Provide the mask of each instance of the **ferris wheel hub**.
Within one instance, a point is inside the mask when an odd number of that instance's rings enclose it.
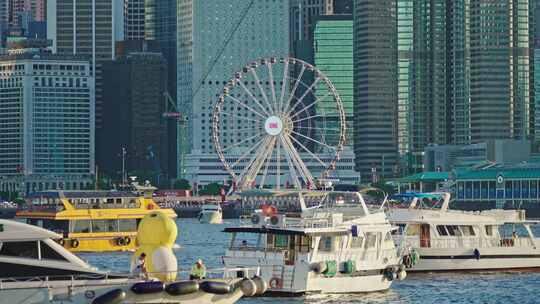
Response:
[[[283,121],[280,117],[273,115],[267,118],[264,125],[265,130],[268,135],[273,136],[277,136],[281,134],[283,130],[283,125],[284,127]]]

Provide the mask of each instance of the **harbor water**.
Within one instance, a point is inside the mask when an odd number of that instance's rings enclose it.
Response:
[[[439,304],[452,303],[517,303],[521,304],[540,303],[540,298],[537,290],[540,285],[540,272],[481,272],[479,273],[430,273],[409,275],[406,280],[394,283],[389,291],[377,293],[342,295],[309,295],[304,297],[290,298],[252,298],[239,301],[243,304],[251,303],[255,304],[270,303],[290,304],[309,303],[435,303]],[[223,225],[200,224],[194,219],[176,219],[179,230],[177,242],[180,248],[176,250],[180,270],[189,270],[192,264],[199,258],[203,259],[208,268],[222,268],[221,258],[229,241],[229,236],[221,231],[226,227],[238,225],[237,221],[233,220],[225,221]],[[104,270],[119,271],[126,271],[129,267],[130,253],[86,253],[78,255],[91,264]]]

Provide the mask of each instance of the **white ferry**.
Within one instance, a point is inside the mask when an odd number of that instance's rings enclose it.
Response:
[[[449,210],[450,193],[408,193],[397,196],[406,203],[389,208],[388,213],[391,223],[400,227],[394,236],[397,244],[403,256],[403,261],[409,271],[454,271],[477,270],[495,270],[540,268],[540,240],[535,237],[532,228],[537,222],[525,220],[525,211],[519,210],[505,210],[467,211]]]
[[[278,214],[274,206],[266,206],[252,214],[249,224],[227,228],[224,231],[232,234],[232,238],[223,260],[226,267],[260,267],[261,276],[269,285],[269,294],[295,295],[307,293],[354,293],[378,291],[388,289],[395,278],[403,279],[406,275],[404,268],[399,266],[399,259],[391,234],[392,227],[383,211],[370,212],[361,194],[354,192],[292,191],[281,192],[277,191],[272,194],[277,197],[297,196],[302,212],[295,214]],[[319,198],[319,206],[307,209],[304,198]]]
[[[207,204],[203,205],[198,217],[200,223],[211,224],[220,224],[224,221],[223,220],[222,210],[219,204]]]

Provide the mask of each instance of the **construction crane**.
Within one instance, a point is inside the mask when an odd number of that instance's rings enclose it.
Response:
[[[177,124],[177,149],[179,158],[178,159],[178,171],[179,173],[178,178],[185,178],[185,159],[187,143],[186,134],[186,126],[188,119],[185,115],[178,110],[176,103],[167,91],[163,93],[165,100],[165,112],[162,114],[165,119],[171,120],[175,120]]]

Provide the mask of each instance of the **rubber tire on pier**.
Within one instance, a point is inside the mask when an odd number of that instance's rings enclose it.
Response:
[[[326,271],[326,263],[324,262],[316,262],[311,264],[310,263],[309,269],[313,271],[318,274],[320,274]]]
[[[194,280],[189,280],[191,281],[184,281],[176,282],[169,284],[165,287],[165,291],[170,295],[171,295],[175,296],[188,294],[196,292],[199,290],[199,284],[198,282]]]
[[[251,217],[251,223],[255,225],[259,224],[261,220],[260,215],[254,214]]]
[[[117,238],[116,239],[116,245],[121,246],[125,246],[125,241],[123,237],[119,237]]]
[[[222,282],[210,281],[204,281],[199,284],[200,291],[201,290],[205,292],[215,294],[226,294],[230,293],[232,289],[230,285],[226,283]]]
[[[150,282],[142,282],[136,283],[129,289],[136,294],[146,294],[162,292],[163,291],[165,287],[163,283],[159,281],[154,281]]]
[[[115,289],[113,290],[108,292],[94,299],[91,303],[92,304],[120,304],[124,301],[126,297],[126,293],[121,289]]]
[[[78,248],[80,244],[80,242],[76,239],[72,239],[70,242],[71,247],[74,248]]]
[[[130,245],[132,240],[131,239],[129,236],[125,236],[124,238],[124,242],[126,246]]]
[[[65,245],[65,241],[62,237],[61,239],[58,239],[57,242],[59,245],[64,246]]]

